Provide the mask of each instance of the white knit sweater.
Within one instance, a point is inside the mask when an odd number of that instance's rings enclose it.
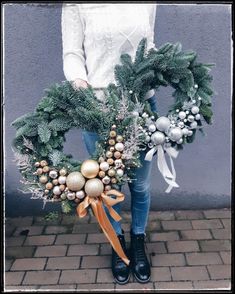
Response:
[[[155,48],[154,41],[154,30],[156,11],[156,4],[105,4],[101,3],[91,4],[66,4],[62,6],[61,22],[63,51],[63,66],[64,74],[67,80],[72,81],[78,78],[86,81],[94,88],[105,88],[110,83],[115,83],[114,74],[114,66],[120,63],[120,55],[127,52],[133,59],[135,54],[138,44],[143,37],[147,37],[147,49]],[[146,98],[148,98],[154,94],[153,89],[147,93]]]

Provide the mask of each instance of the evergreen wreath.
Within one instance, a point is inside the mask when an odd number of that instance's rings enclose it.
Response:
[[[204,120],[207,124],[212,124],[212,106],[211,99],[213,92],[211,85],[212,77],[209,72],[213,64],[197,63],[197,54],[193,52],[183,52],[180,43],[173,44],[167,43],[157,49],[153,48],[146,52],[147,39],[141,39],[134,60],[127,54],[122,54],[120,58],[121,63],[115,66],[115,74],[116,84],[109,84],[104,91],[104,98],[101,102],[96,96],[94,89],[90,86],[86,89],[75,89],[72,83],[68,81],[54,84],[45,90],[45,94],[34,111],[18,118],[12,124],[16,129],[16,134],[12,144],[16,162],[23,177],[24,191],[32,193],[32,198],[41,198],[45,201],[61,201],[63,212],[69,212],[83,201],[90,192],[94,198],[99,196],[103,191],[118,190],[120,185],[133,180],[132,175],[133,167],[140,167],[139,156],[141,151],[146,149],[146,160],[151,160],[153,155],[157,151],[158,155],[159,169],[170,186],[178,186],[175,182],[175,170],[171,173],[167,167],[164,156],[164,150],[172,157],[177,157],[172,150],[182,149],[184,144],[193,142],[197,130],[202,131]],[[69,154],[63,153],[63,145],[66,139],[65,135],[71,128],[78,128],[97,132],[100,139],[96,146],[96,151],[90,159],[83,162],[76,160]],[[161,86],[173,88],[174,102],[165,117],[152,112],[145,96],[150,89],[158,90]]]

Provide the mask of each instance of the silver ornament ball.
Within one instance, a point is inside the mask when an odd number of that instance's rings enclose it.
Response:
[[[162,116],[163,117],[159,117],[156,122],[156,126],[159,131],[166,132],[170,126],[170,122],[169,118]]]
[[[197,122],[195,121],[193,121],[190,125],[191,128],[193,129],[197,128]]]
[[[192,115],[188,115],[188,118],[187,118],[189,122],[193,122],[194,120],[194,116]]]
[[[109,165],[108,162],[104,161],[105,162],[100,163],[100,169],[103,171],[107,171],[109,169]]]
[[[49,177],[53,178],[51,179],[56,179],[58,175],[57,171],[53,170],[52,169],[49,173]]]
[[[122,152],[124,149],[124,144],[122,143],[116,143],[115,145],[115,149],[118,151]]]
[[[174,141],[178,141],[183,135],[181,128],[177,127],[173,128],[172,128],[169,133],[168,135],[171,140]]]
[[[153,133],[156,131],[156,126],[154,124],[150,124],[148,127],[148,130]]]
[[[198,120],[202,119],[201,118],[201,115],[199,113],[195,115],[195,119]]]
[[[122,177],[124,173],[125,172],[121,169],[117,169],[116,174],[120,177]]]
[[[59,176],[58,181],[60,184],[65,184],[66,182],[66,176]]]
[[[61,193],[61,191],[59,187],[59,186],[55,186],[53,189],[53,194],[58,195],[62,194]]]
[[[193,106],[191,110],[192,113],[194,114],[198,114],[199,112],[199,107],[197,106]]]
[[[184,127],[184,122],[179,122],[178,125],[181,129],[182,128]]]
[[[153,133],[151,137],[151,139],[152,143],[156,145],[163,144],[165,141],[165,136],[162,132],[156,131],[158,132]]]
[[[184,111],[180,111],[178,115],[180,119],[185,119],[186,117],[186,113]]]
[[[79,190],[81,191],[77,191],[76,194],[76,198],[81,199],[83,199],[85,196],[85,194],[83,190]]]

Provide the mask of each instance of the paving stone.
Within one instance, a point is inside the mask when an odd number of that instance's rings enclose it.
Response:
[[[89,219],[89,216],[87,216],[83,218],[78,218],[78,216],[76,215],[64,215],[62,216],[61,225],[76,224],[78,222],[84,221],[82,222],[86,223],[84,222],[88,223]]]
[[[207,267],[210,274],[211,279],[230,279],[231,277],[231,265],[208,265]]]
[[[109,243],[109,242],[105,235],[103,234],[105,233],[93,233],[95,234],[91,233],[93,234],[88,234],[87,242],[85,243],[89,244],[102,243]]]
[[[113,283],[96,283],[94,284],[81,284],[77,285],[77,290],[82,290],[80,291],[85,290],[83,291],[84,293],[86,289],[87,291],[88,292],[93,292],[98,291],[102,293],[103,291],[101,290],[106,290],[105,293],[107,290],[114,291],[115,284]]]
[[[39,287],[39,289],[52,290],[53,290],[57,291],[61,289],[70,291],[71,290],[75,290],[77,286],[75,285],[77,284],[62,284],[58,285],[44,285]]]
[[[132,291],[130,290],[140,290],[144,291],[141,293],[150,291],[154,289],[153,283],[149,282],[145,284],[141,284],[137,282],[132,283],[128,282],[130,283],[123,285],[116,284],[116,288],[115,288],[118,292],[126,290]]]
[[[214,238],[215,239],[231,239],[231,230],[229,229],[215,229],[211,230],[211,231]]]
[[[94,269],[88,269],[84,270],[63,270],[60,277],[59,284],[69,284],[74,283],[79,284],[86,283],[95,283],[96,274],[96,270]]]
[[[183,230],[185,231],[180,231],[181,239],[184,240],[201,240],[212,239],[212,236],[209,230]]]
[[[38,286],[26,285],[20,286],[22,285],[18,286],[20,285],[14,286],[7,286],[6,284],[5,289],[5,290],[9,292],[9,291],[13,292],[17,292],[21,291],[23,292],[25,290],[30,293],[29,291],[31,290],[35,290],[39,288]]]
[[[175,220],[175,216],[174,212],[170,211],[161,211],[151,212],[150,210],[150,213],[149,218],[155,220],[160,220],[158,221],[165,220]]]
[[[209,253],[200,253],[196,252],[198,253],[186,253],[186,259],[188,264],[191,265],[205,265],[218,264],[222,264],[222,259],[221,259],[219,254],[214,252],[213,253],[207,252]]]
[[[172,231],[174,232],[155,233],[151,233],[150,236],[150,240],[151,242],[162,241],[170,241],[179,240],[179,233],[176,231]]]
[[[78,269],[80,265],[80,259],[82,258],[75,256],[77,257],[73,256],[74,257],[50,257],[47,262],[46,269]]]
[[[9,271],[14,261],[14,259],[7,259],[9,258],[5,259],[5,264],[4,271]]]
[[[220,252],[220,255],[225,265],[226,264],[231,264],[231,252],[227,251],[223,251],[225,252]]]
[[[59,234],[61,235],[57,235],[55,243],[56,245],[71,244],[84,244],[86,239],[86,234]]]
[[[227,290],[231,289],[231,282],[228,280],[214,280],[212,281],[194,281],[193,283],[194,289],[200,290],[207,289],[216,289],[214,290],[229,289]]]
[[[109,268],[111,266],[111,262],[110,257],[106,258],[108,257],[104,255],[102,256],[84,256],[82,259],[81,268]]]
[[[180,220],[178,221],[161,221],[162,225],[164,230],[187,230],[192,229],[192,226],[190,221],[186,220]]]
[[[231,219],[221,219],[221,220],[223,224],[224,228],[229,228],[230,230],[231,226]]]
[[[21,236],[17,237],[8,237],[5,239],[5,243],[6,247],[11,246],[21,246],[23,243],[25,239],[25,236]]]
[[[34,225],[59,225],[61,223],[62,215],[59,215],[58,218],[47,220],[42,216],[35,216],[33,222]]]
[[[209,276],[207,270],[205,266],[186,266],[184,267],[172,267],[171,270],[172,277],[174,281],[186,281],[205,280],[209,280]]]
[[[16,246],[12,247],[6,247],[5,250],[5,256],[8,258],[22,258],[33,257],[34,251],[35,251],[35,247],[33,246],[27,247]]]
[[[185,259],[183,254],[156,254],[155,256],[151,256],[152,266],[159,266],[157,267],[164,266],[182,266],[186,264]]]
[[[67,233],[71,232],[72,228],[73,227],[69,228],[68,226],[46,226],[45,230],[45,234],[58,234]]]
[[[38,236],[31,236],[27,237],[25,241],[24,246],[28,246],[37,245],[37,246],[44,245],[52,245],[54,242],[56,236],[55,235],[51,235],[45,236],[46,235],[42,235]]]
[[[98,283],[112,283],[114,280],[111,269],[98,269],[97,280]]]
[[[159,231],[161,230],[161,226],[160,221],[151,221],[150,223],[149,221],[146,227],[146,231],[150,231],[148,232],[155,231]]]
[[[5,237],[9,237],[12,236],[16,228],[16,227],[17,226],[8,224],[6,225],[5,226]]]
[[[17,227],[13,235],[16,236],[22,236],[20,235],[28,236],[41,235],[43,231],[44,227],[45,226],[26,226],[24,227]]]
[[[155,283],[154,283],[156,291],[157,290],[162,290],[160,289],[167,290],[184,290],[193,289],[193,287],[192,282],[157,282]]]
[[[98,254],[103,255],[111,255],[112,251],[112,248],[110,244],[100,244],[100,250],[99,252],[101,252]]]
[[[152,267],[151,270],[151,281],[155,282],[162,281],[171,281],[171,275],[169,267]]]
[[[16,259],[13,264],[11,268],[11,271],[23,271],[32,270],[43,270],[45,266],[46,262],[46,258],[25,258],[23,259]]]
[[[208,240],[204,241],[199,241],[200,245],[202,251],[230,251],[231,249],[231,244],[229,240]]]
[[[57,284],[59,279],[60,271],[27,271],[25,277],[22,284],[33,285]]]
[[[72,234],[73,233],[100,233],[101,231],[100,226],[99,228],[98,224],[94,223],[95,224],[78,224],[73,226]]]
[[[199,251],[199,247],[197,241],[168,241],[167,244],[168,252],[174,253],[175,252],[188,252]]]
[[[67,246],[61,245],[53,245],[51,246],[41,246],[37,247],[35,254],[35,257],[46,257],[61,256],[65,256],[67,250]]]
[[[146,252],[149,254],[153,255],[163,253],[167,253],[166,247],[164,242],[157,242],[155,243],[146,243],[146,248],[147,248]]]
[[[209,210],[203,211],[204,214],[206,218],[210,219],[213,218],[217,219],[218,218],[231,218],[231,210],[229,209],[219,209],[215,210]]]
[[[18,227],[31,226],[33,222],[33,217],[31,216],[27,216],[25,217],[20,217],[10,218],[6,218],[6,222],[7,226],[8,224],[13,225]]]
[[[6,272],[5,275],[5,286],[14,285],[20,285],[23,279],[25,272],[21,271],[22,272]]]
[[[70,245],[68,251],[67,255],[70,256],[76,256],[93,255],[97,255],[98,253],[99,245],[91,245],[85,244],[87,245]]]
[[[183,210],[181,211],[176,211],[175,214],[177,220],[188,220],[199,219],[203,219],[204,217],[202,212],[201,211],[187,210]]]
[[[192,225],[194,229],[210,229],[221,228],[223,227],[222,224],[219,219],[212,219],[210,220],[192,220]]]

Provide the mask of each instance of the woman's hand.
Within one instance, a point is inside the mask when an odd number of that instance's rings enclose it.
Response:
[[[79,79],[75,79],[73,82],[73,86],[75,90],[81,88],[88,88],[88,84],[85,80]]]

